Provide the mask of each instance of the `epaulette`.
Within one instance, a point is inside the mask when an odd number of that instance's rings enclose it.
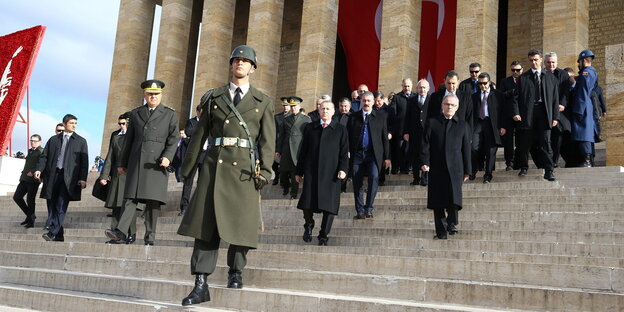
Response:
[[[172,108],[167,106],[163,105],[163,107],[170,110],[175,112],[175,109]]]

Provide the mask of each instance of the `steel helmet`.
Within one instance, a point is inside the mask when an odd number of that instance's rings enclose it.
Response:
[[[247,45],[240,45],[233,49],[230,59],[230,64],[232,64],[234,58],[243,58],[248,60],[252,62],[254,68],[257,68],[257,59],[255,50],[251,47]]]

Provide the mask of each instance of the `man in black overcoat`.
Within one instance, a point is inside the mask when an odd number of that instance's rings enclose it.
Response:
[[[340,205],[341,181],[346,178],[348,167],[348,133],[346,127],[340,124],[338,120],[332,118],[335,111],[334,105],[330,100],[325,100],[319,106],[320,122],[313,122],[306,125],[301,146],[301,150],[297,164],[296,178],[299,183],[303,183],[303,190],[297,208],[302,210],[305,219],[303,239],[306,243],[312,240],[311,236],[314,225],[313,213],[323,212],[321,227],[318,237],[318,245],[327,245],[328,238],[334,217],[337,213]]]
[[[89,168],[87,140],[75,133],[77,119],[74,115],[68,114],[63,117],[64,132],[50,138],[47,143],[37,165],[37,169],[34,174],[35,178],[43,180],[43,186],[40,197],[46,199],[51,212],[49,232],[43,234],[43,238],[48,241],[64,241],[64,235],[63,224],[69,201],[81,201],[81,191],[85,188]]]
[[[403,139],[409,142],[409,151],[408,156],[412,164],[413,176],[413,181],[409,184],[414,185],[419,184],[425,186],[428,184],[428,173],[420,171],[421,162],[420,157],[421,141],[427,114],[428,104],[431,97],[428,93],[430,88],[428,81],[422,78],[416,85],[416,90],[417,94],[415,104],[409,107],[403,133]]]
[[[36,195],[39,188],[40,182],[34,178],[34,173],[40,157],[44,149],[41,146],[41,136],[37,134],[33,134],[30,138],[30,142],[31,146],[26,157],[24,167],[19,180],[20,181],[13,196],[13,199],[26,216],[25,220],[19,225],[23,225],[26,228],[30,228],[34,227],[35,213],[35,205]],[[27,201],[24,201],[24,195],[27,195]]]
[[[180,210],[179,215],[183,215],[186,211],[189,204],[191,193],[193,183],[195,175],[197,171],[201,165],[201,161],[195,165],[190,174],[188,178],[184,180],[183,184],[182,195],[180,201]],[[200,104],[196,108],[196,116],[188,120],[185,126],[184,133],[186,137],[184,142],[187,148],[189,142],[191,138],[194,134],[196,129],[199,122],[199,116],[201,116],[202,108]],[[184,148],[185,153],[186,148]],[[200,158],[203,159],[201,155]],[[205,154],[205,151],[202,153]]]
[[[554,75],[542,68],[542,59],[539,50],[532,50],[527,53],[531,69],[520,76],[520,82],[517,93],[513,98],[513,119],[517,124],[516,156],[520,170],[519,176],[526,176],[528,171],[528,155],[532,145],[537,149],[535,163],[540,165],[545,170],[544,179],[555,181],[553,171],[552,150],[550,142],[551,128],[558,126],[559,114],[559,100],[558,81]]]
[[[456,113],[459,102],[456,95],[449,95],[444,98],[442,103],[443,115],[432,117],[427,122],[422,142],[421,158],[423,163],[420,169],[429,173],[428,196],[427,207],[434,210],[434,217],[436,234],[433,239],[447,239],[447,234],[454,235],[458,233],[456,226],[458,222],[458,212],[462,207],[462,185],[471,172],[470,141],[470,131],[465,121],[460,120]]]
[[[567,101],[569,94],[569,89],[570,85],[569,78],[569,74],[564,70],[557,67],[558,63],[558,58],[556,52],[550,52],[545,54],[544,61],[546,70],[552,73],[557,79],[559,91],[559,124],[551,129],[551,147],[553,151],[553,164],[554,168],[557,168],[563,141],[570,142],[569,138],[571,130],[570,120],[569,120],[564,112],[568,106]]]
[[[458,89],[462,92],[468,93],[470,95],[477,93],[479,90],[477,80],[479,75],[481,71],[481,65],[477,62],[469,64],[469,69],[470,77],[462,81],[459,85]]]
[[[393,96],[392,102],[389,105],[394,114],[388,118],[388,122],[393,125],[392,139],[390,141],[392,167],[391,172],[392,174],[401,173],[408,174],[411,163],[409,160],[408,148],[409,142],[403,139],[403,134],[406,129],[406,121],[411,107],[416,106],[417,94],[412,91],[413,83],[411,78],[404,78],[402,81],[402,91]]]
[[[491,87],[490,75],[483,71],[478,77],[478,84],[480,91],[472,95],[474,116],[474,127],[472,135],[472,175],[475,175],[478,167],[477,160],[479,154],[485,156],[485,171],[483,183],[489,183],[491,182],[496,160],[496,153],[499,145],[501,145],[501,136],[505,134],[506,130],[503,124],[502,108],[504,101],[504,95],[499,91]]]
[[[377,193],[380,168],[390,168],[388,132],[385,115],[373,110],[374,97],[373,93],[366,91],[361,96],[361,103],[362,107],[361,111],[351,114],[348,123],[349,140],[355,204],[357,214],[356,219],[372,218],[374,208],[373,204]],[[366,172],[368,179],[366,203],[363,199],[363,177]]]
[[[505,97],[505,101],[501,117],[507,125],[506,133],[501,138],[504,149],[504,155],[506,166],[505,170],[508,171],[513,170],[515,166],[514,140],[516,131],[516,123],[512,120],[513,110],[513,97],[521,79],[519,78],[523,71],[523,67],[519,61],[512,61],[510,68],[512,75],[503,79],[500,85],[497,89],[503,93]]]
[[[392,147],[392,140],[396,131],[396,123],[392,121],[394,119],[395,113],[394,108],[386,104],[387,100],[383,92],[378,90],[378,91],[373,92],[374,98],[374,103],[373,110],[377,112],[380,116],[383,115],[386,120],[386,125],[388,132],[388,136],[387,140],[389,141],[391,163],[392,161],[392,156],[393,152]],[[390,174],[390,168],[379,168],[380,170],[379,177],[378,181],[379,181],[378,185],[381,186],[385,185],[386,175]]]

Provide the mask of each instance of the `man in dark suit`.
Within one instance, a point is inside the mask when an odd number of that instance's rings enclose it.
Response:
[[[387,168],[390,166],[388,133],[385,115],[373,110],[374,96],[371,92],[366,91],[361,96],[362,111],[351,115],[348,122],[349,140],[355,202],[355,206],[357,214],[356,219],[372,218],[373,205],[378,186],[378,179],[380,168]],[[365,173],[368,175],[368,182],[366,202],[364,204],[362,187],[363,183],[363,177]]]
[[[174,156],[179,137],[178,116],[174,110],[161,104],[164,82],[157,80],[148,80],[141,83],[141,87],[144,91],[145,104],[134,109],[129,113],[131,121],[128,128],[126,141],[120,159],[117,163],[119,174],[127,174],[124,193],[125,203],[117,228],[106,230],[105,234],[109,238],[116,241],[122,241],[126,240],[131,224],[136,222],[136,210],[139,203],[145,203],[144,217],[145,228],[144,245],[154,245],[158,214],[160,214],[160,206],[166,204],[168,179],[169,173],[166,168],[170,166],[170,161]]]
[[[462,91],[458,89],[458,73],[452,70],[447,72],[445,76],[444,89],[436,92],[432,94],[427,110],[427,119],[437,116],[442,115],[441,105],[444,97],[451,94],[455,94],[459,100],[459,107],[457,110],[456,114],[459,119],[468,123],[471,129],[473,128],[473,106],[471,97],[471,93]]]
[[[108,152],[103,169],[97,181],[103,185],[108,185],[108,191],[105,203],[105,207],[112,209],[111,228],[116,228],[121,216],[121,211],[124,205],[124,193],[126,176],[119,174],[116,164],[121,156],[122,151],[125,144],[127,127],[128,127],[128,114],[121,114],[118,119],[118,123],[119,129],[111,133],[111,135]],[[136,239],[136,223],[131,224],[129,234],[125,242],[110,240],[106,243],[113,244],[117,244],[121,243],[132,244]]]
[[[430,100],[429,89],[429,84],[427,80],[421,79],[416,86],[416,90],[417,94],[415,104],[409,107],[403,133],[403,139],[409,143],[409,148],[408,157],[411,161],[413,173],[413,181],[409,184],[414,185],[419,184],[425,186],[428,184],[428,173],[420,170],[421,161],[420,158],[420,153],[422,137],[424,126],[426,120],[428,104]]]
[[[517,93],[513,98],[513,119],[517,124],[518,133],[516,150],[518,165],[520,169],[519,176],[526,176],[528,171],[528,154],[533,145],[537,150],[535,162],[545,169],[544,179],[555,182],[555,177],[553,173],[552,150],[550,143],[551,128],[557,126],[559,118],[559,100],[558,81],[554,75],[542,68],[542,59],[539,50],[532,50],[527,54],[531,69],[520,76],[520,82]]]
[[[77,119],[74,115],[68,114],[63,117],[64,132],[49,139],[37,165],[34,177],[43,180],[43,187],[41,193],[41,197],[46,199],[51,211],[49,232],[43,234],[43,238],[48,241],[64,241],[64,235],[63,224],[69,201],[79,201],[81,197],[81,190],[86,188],[86,181],[89,168],[87,140],[75,133]]]
[[[285,117],[291,112],[290,107],[288,101],[288,97],[280,97],[282,107],[282,111],[276,114],[275,113],[276,136],[276,145],[279,141],[279,136],[281,133]],[[272,167],[274,173],[274,177],[272,185],[276,185],[279,184],[280,175],[279,166],[279,158],[275,157]]]
[[[373,91],[374,99],[374,103],[373,110],[377,112],[381,115],[384,115],[386,120],[386,125],[388,132],[388,138],[390,149],[390,157],[392,157],[392,147],[391,143],[395,130],[394,123],[389,120],[395,117],[394,109],[389,105],[387,105],[387,99],[382,91]],[[386,175],[390,174],[390,168],[386,167],[384,168],[380,168],[379,179],[378,185],[381,186],[385,185]]]
[[[337,120],[343,126],[347,127],[348,123],[351,114],[351,102],[348,98],[344,97],[340,99],[338,107],[339,107],[338,115]],[[347,177],[341,181],[341,192],[346,194],[347,189],[347,185],[353,174],[347,169]]]
[[[519,78],[523,71],[522,66],[519,61],[513,61],[510,66],[510,68],[512,75],[503,79],[498,90],[504,94],[505,100],[501,117],[507,126],[506,133],[501,138],[502,144],[504,148],[504,155],[506,166],[505,170],[509,171],[514,169],[515,156],[514,155],[514,141],[516,125],[512,118],[513,113],[512,104],[513,97],[521,79]]]
[[[553,163],[554,169],[558,167],[560,152],[563,141],[569,141],[563,137],[565,136],[569,136],[571,129],[569,120],[563,112],[567,107],[567,101],[569,90],[569,74],[564,70],[557,67],[558,58],[556,52],[550,52],[545,54],[544,61],[545,69],[554,75],[558,81],[559,99],[559,104],[558,109],[560,113],[559,116],[559,124],[551,129],[551,146],[553,153]]]
[[[408,174],[411,163],[408,154],[409,142],[403,139],[403,134],[406,130],[405,123],[406,125],[407,114],[411,107],[416,106],[417,93],[412,92],[413,83],[411,78],[404,78],[402,81],[402,91],[394,96],[390,105],[394,113],[393,116],[389,116],[388,122],[393,125],[392,138],[390,142],[392,169],[391,167],[391,174],[401,173]]]
[[[479,92],[478,83],[477,85],[478,76],[481,71],[481,65],[477,62],[469,64],[469,69],[470,77],[466,79],[461,82],[458,89],[463,92],[465,92],[471,95]]]
[[[23,225],[26,228],[30,228],[34,227],[35,213],[35,201],[40,182],[34,178],[34,173],[40,157],[44,149],[41,146],[41,135],[35,134],[30,137],[30,143],[31,147],[28,151],[25,161],[25,164],[20,177],[20,181],[13,196],[13,199],[26,216],[25,220],[19,225]],[[24,201],[25,194],[27,197],[27,201]]]
[[[462,185],[468,178],[471,171],[470,148],[470,130],[465,121],[459,119],[455,114],[459,105],[459,101],[456,95],[449,95],[444,97],[442,104],[443,114],[432,117],[427,122],[423,135],[421,156],[422,162],[421,171],[430,172],[428,190],[427,207],[434,210],[434,217],[436,234],[433,239],[447,239],[447,234],[454,235],[458,233],[456,226],[458,225],[458,212],[462,207]]]
[[[303,184],[303,192],[296,208],[302,209],[305,222],[303,240],[309,243],[312,239],[312,231],[315,222],[313,216],[315,212],[322,212],[323,216],[320,231],[318,235],[318,245],[327,245],[328,239],[334,216],[338,214],[340,205],[341,183],[347,176],[348,166],[348,133],[346,127],[333,118],[334,112],[334,104],[330,101],[326,100],[321,103],[319,110],[321,119],[319,123],[310,123],[306,125],[301,146],[301,151],[297,164],[296,181]]]
[[[320,115],[319,111],[320,105],[322,102],[326,100],[331,101],[331,97],[328,95],[322,95],[321,97],[316,100],[316,109],[308,114],[312,122],[318,122],[320,119]]]
[[[194,178],[196,173],[198,169],[201,165],[200,161],[193,169],[190,174],[188,178],[183,181],[183,186],[182,193],[180,201],[180,208],[179,215],[183,215],[185,213],[189,203]],[[202,108],[199,104],[196,108],[196,116],[188,120],[185,126],[184,133],[186,136],[185,142],[187,146],[191,138],[194,134],[197,127],[202,110]]]
[[[475,114],[474,115],[474,127],[472,137],[472,175],[475,176],[478,165],[475,161],[480,153],[485,156],[485,174],[483,179],[483,183],[489,183],[491,182],[496,160],[496,153],[499,145],[501,145],[501,136],[505,134],[506,130],[503,125],[502,110],[504,99],[504,95],[499,91],[491,87],[489,74],[483,71],[478,77],[479,92],[472,95]]]

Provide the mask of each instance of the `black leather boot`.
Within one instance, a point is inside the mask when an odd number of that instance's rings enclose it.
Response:
[[[312,240],[312,236],[311,236],[313,228],[314,228],[314,223],[313,221],[311,222],[306,222],[304,225],[304,229],[303,238],[304,242],[311,242]]]
[[[187,297],[182,300],[182,305],[185,306],[194,304],[198,304],[203,302],[210,301],[210,297],[207,279],[208,274],[197,274],[195,278],[195,285],[193,289]]]
[[[243,289],[242,275],[240,272],[230,272],[228,273],[228,277],[227,288]]]
[[[582,167],[592,167],[591,154],[586,154],[584,158],[584,163],[583,161]]]

